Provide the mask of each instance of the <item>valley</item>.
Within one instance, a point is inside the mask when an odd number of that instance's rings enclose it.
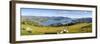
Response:
[[[92,18],[80,18],[74,19],[66,17],[45,17],[37,16],[39,17],[35,16],[22,16],[22,17],[21,21],[22,19],[21,24],[21,35],[36,35],[49,34],[64,34],[71,33],[69,34],[74,33],[91,33],[92,31]]]

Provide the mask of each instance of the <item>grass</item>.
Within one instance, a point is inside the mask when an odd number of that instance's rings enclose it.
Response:
[[[64,29],[67,29],[69,31],[65,33],[85,33],[92,32],[92,24],[90,23],[78,23],[70,26],[60,26],[58,27],[46,26],[37,26],[26,24],[21,24],[21,35],[39,35],[49,33],[53,34],[51,33],[57,33],[59,31],[63,30],[63,28],[64,27]],[[29,29],[28,30],[28,28],[29,28]]]

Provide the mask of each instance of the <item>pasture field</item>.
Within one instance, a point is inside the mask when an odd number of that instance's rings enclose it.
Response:
[[[21,35],[37,35],[50,34],[64,34],[77,33],[91,33],[92,31],[92,24],[90,23],[78,23],[73,25],[67,26],[68,25],[64,26],[36,26],[28,24],[21,24]],[[61,33],[59,32],[63,30],[65,29],[65,32]]]

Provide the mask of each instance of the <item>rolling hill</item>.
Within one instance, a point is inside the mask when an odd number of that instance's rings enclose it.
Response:
[[[92,22],[92,18],[75,18],[63,17],[54,17],[42,16],[22,16],[21,18],[22,22],[25,21],[31,21],[33,23],[37,23],[38,25],[45,26],[57,26],[66,25],[78,23],[82,22],[91,23]]]

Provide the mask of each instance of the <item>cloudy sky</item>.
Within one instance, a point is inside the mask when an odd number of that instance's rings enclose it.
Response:
[[[92,11],[82,10],[67,10],[53,9],[47,9],[33,8],[21,8],[21,15],[24,16],[46,16],[53,17],[57,17],[61,16],[64,17],[77,18],[83,18],[92,17]]]

